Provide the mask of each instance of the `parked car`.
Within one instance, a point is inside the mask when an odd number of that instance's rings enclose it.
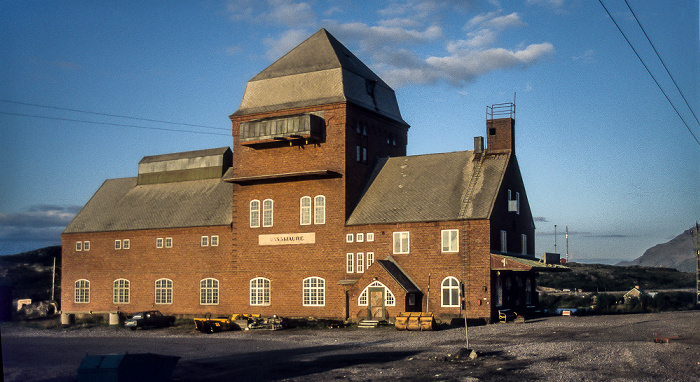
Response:
[[[135,313],[131,318],[126,320],[124,324],[125,326],[135,330],[139,327],[143,329],[151,327],[162,327],[173,326],[176,317],[163,315],[160,311],[154,310],[152,311],[148,311]]]

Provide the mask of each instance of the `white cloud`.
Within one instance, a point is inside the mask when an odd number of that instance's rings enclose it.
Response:
[[[478,15],[469,20],[465,26],[465,29],[473,29],[478,27],[485,28],[491,28],[499,30],[515,27],[521,27],[526,25],[521,19],[517,12],[514,12],[508,15],[501,15],[501,10]]]
[[[268,0],[270,8],[268,15],[274,22],[280,23],[292,27],[303,25],[309,25],[314,23],[316,19],[316,15],[309,4],[304,2],[300,2],[298,3],[287,0]]]
[[[307,38],[309,37],[309,31],[297,29],[295,30],[288,30],[280,36],[276,38],[266,38],[263,42],[268,48],[266,55],[270,60],[276,60],[283,56]]]

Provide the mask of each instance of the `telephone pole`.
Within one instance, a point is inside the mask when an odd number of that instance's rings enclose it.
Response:
[[[696,306],[700,308],[700,226],[696,220],[696,224],[694,232],[691,228],[690,232],[694,239],[695,244],[696,260]]]

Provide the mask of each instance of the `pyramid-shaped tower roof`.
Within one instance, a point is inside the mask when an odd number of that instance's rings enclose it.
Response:
[[[233,115],[243,115],[340,102],[349,102],[373,111],[404,124],[399,110],[394,91],[379,77],[326,30],[321,29],[250,80],[247,85],[239,110]]]

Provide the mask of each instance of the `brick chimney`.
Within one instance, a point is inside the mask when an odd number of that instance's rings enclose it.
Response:
[[[487,151],[502,150],[509,150],[514,153],[515,148],[514,125],[515,105],[512,103],[497,104],[487,108],[487,119],[486,123],[487,129]]]

